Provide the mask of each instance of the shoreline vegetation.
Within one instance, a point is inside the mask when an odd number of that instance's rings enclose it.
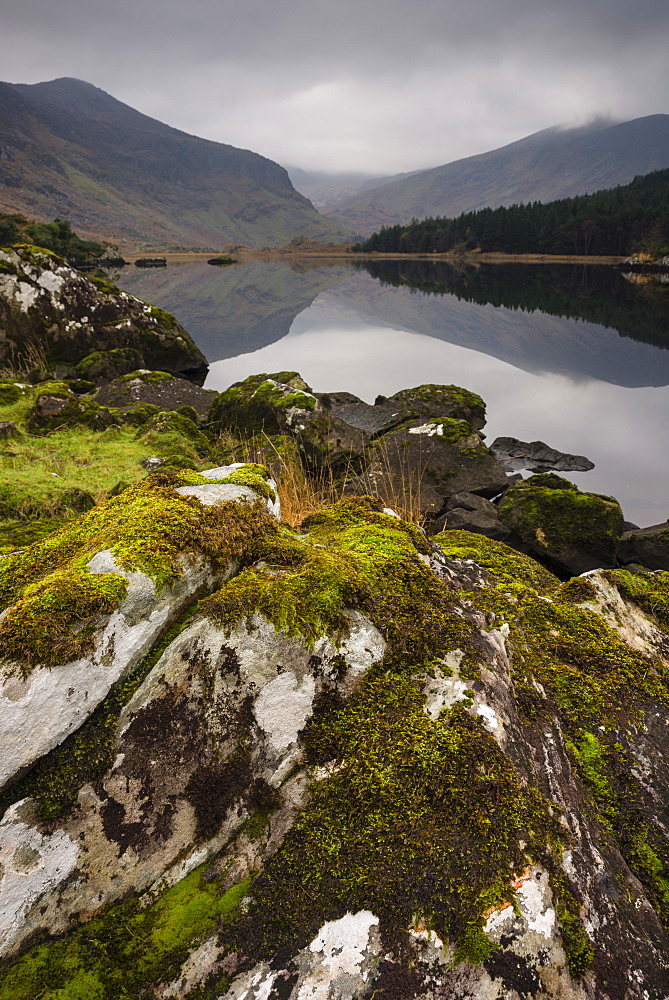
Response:
[[[555,255],[545,254],[512,254],[474,251],[414,254],[410,253],[360,252],[351,250],[349,244],[340,247],[324,246],[317,249],[274,248],[266,250],[247,249],[235,251],[235,256],[241,260],[261,258],[270,260],[316,258],[339,261],[346,260],[377,260],[381,259],[436,260],[468,264],[485,263],[570,263],[616,265],[621,263],[627,258],[620,256]],[[159,252],[169,263],[206,262],[214,251],[164,251]],[[147,251],[130,252],[123,250],[122,254],[125,260],[131,264],[147,255]]]

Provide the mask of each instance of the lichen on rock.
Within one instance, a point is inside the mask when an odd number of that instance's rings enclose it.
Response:
[[[665,805],[669,794],[669,606],[667,574],[599,567],[566,581],[568,539],[585,549],[598,524],[615,551],[620,510],[612,499],[582,493],[560,476],[538,476],[508,490],[501,506],[521,537],[524,519],[544,532],[539,558],[471,532],[447,530],[430,539],[371,496],[347,496],[314,512],[297,529],[278,523],[278,486],[261,464],[234,462],[204,471],[158,471],[25,551],[0,561],[0,641],[8,667],[1,717],[31,752],[14,763],[0,830],[0,924],[5,967],[0,973],[0,999],[190,997],[194,1000],[303,1000],[307,997],[414,999],[432,997],[664,1000],[669,959],[669,845]],[[327,465],[344,445],[332,439],[344,411],[360,422],[361,464],[385,441],[417,442],[459,453],[458,468],[488,461],[479,434],[483,404],[456,387],[423,386],[392,402],[382,428],[371,429],[363,402],[339,393],[317,398],[294,372],[253,378],[225,392],[215,420],[229,432],[240,419],[255,436],[264,420],[272,435]],[[198,452],[200,431],[189,413],[153,413],[139,438],[178,439]],[[34,734],[45,728],[51,734],[37,747]],[[462,491],[453,503],[478,503]],[[436,495],[448,507],[449,488]]]
[[[67,264],[55,254],[38,247],[17,245],[0,250],[0,322],[5,334],[0,346],[0,360],[17,360],[36,346],[45,353],[48,363],[59,367],[65,372],[93,353],[129,349],[137,351],[143,362],[143,367],[196,374],[206,370],[206,361],[189,336],[171,315],[145,303],[107,283],[95,283]]]

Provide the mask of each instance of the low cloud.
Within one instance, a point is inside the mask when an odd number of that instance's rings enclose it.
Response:
[[[552,124],[582,122],[602,113],[621,120],[666,111],[669,75],[666,45],[669,11],[666,0],[638,0],[633,6],[621,0],[498,0],[338,0],[337,5],[320,0],[165,0],[119,1],[113,5],[96,0],[25,0],[3,16],[0,62],[5,80],[30,83],[65,75],[85,79],[149,115],[194,134],[256,150],[276,160],[318,170],[349,170],[383,174],[435,165],[500,146]]]

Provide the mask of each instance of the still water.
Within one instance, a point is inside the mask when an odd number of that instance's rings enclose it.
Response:
[[[595,463],[593,471],[568,474],[581,488],[618,497],[628,519],[642,526],[669,519],[669,286],[651,281],[630,281],[608,266],[514,264],[456,268],[437,261],[384,261],[356,264],[308,261],[274,262],[256,260],[223,269],[200,263],[172,264],[161,270],[124,269],[117,282],[130,292],[175,314],[211,363],[206,387],[220,390],[250,374],[295,369],[318,391],[348,390],[366,401],[426,382],[458,384],[479,393],[488,404],[487,440],[503,435],[543,441],[560,450],[585,455]]]

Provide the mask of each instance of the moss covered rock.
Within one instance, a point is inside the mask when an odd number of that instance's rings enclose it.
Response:
[[[137,437],[153,450],[162,454],[173,453],[182,453],[185,457],[205,459],[211,455],[211,442],[198,428],[191,419],[173,411],[160,411],[141,424],[137,432]]]
[[[6,967],[0,974],[0,998],[153,996],[261,1000],[327,995],[334,998],[517,997],[634,999],[637,987],[653,1000],[664,998],[669,950],[669,844],[663,810],[669,794],[669,646],[662,646],[669,620],[666,573],[634,577],[623,571],[605,571],[563,583],[536,560],[480,535],[449,530],[430,543],[420,530],[389,514],[372,498],[356,497],[324,507],[293,532],[244,505],[212,535],[201,505],[193,534],[237,546],[243,568],[182,619],[92,717],[10,790],[0,830],[4,877],[0,884]],[[168,537],[164,560],[150,567],[145,534],[181,514],[157,504],[196,503],[157,478],[143,486],[146,518],[115,558],[168,574],[176,555]],[[264,474],[250,468],[210,471],[209,489],[236,488]],[[177,489],[207,488],[197,476]],[[25,576],[37,559],[15,564]]]
[[[120,426],[123,418],[117,411],[98,404],[89,398],[82,398],[73,393],[65,382],[51,382],[39,385],[36,389],[34,402],[27,418],[26,428],[33,433],[46,432],[77,426],[84,426],[96,431],[102,431],[113,426]]]
[[[90,380],[97,384],[104,384],[128,373],[143,368],[143,357],[139,350],[132,348],[115,348],[108,351],[95,351],[83,358],[74,368],[74,374],[83,379]]]
[[[75,730],[112,688],[141,660],[167,626],[195,597],[235,571],[246,546],[270,524],[263,495],[248,488],[242,504],[234,486],[220,488],[213,504],[177,490],[210,489],[211,480],[190,471],[160,474],[128,489],[23,552],[12,555],[0,561],[0,607],[5,610],[0,625],[0,662],[4,674],[0,702],[1,786]]]
[[[96,402],[126,412],[130,409],[143,404],[153,405],[164,411],[181,409],[187,406],[194,412],[196,422],[200,419],[206,419],[213,402],[217,397],[217,393],[211,390],[205,390],[185,379],[181,379],[167,373],[139,370],[127,374],[101,387],[96,394]]]
[[[212,405],[209,415],[209,426],[213,432],[231,432],[241,437],[250,438],[257,435],[280,435],[292,437],[297,443],[308,467],[314,469],[328,467],[343,470],[352,464],[360,464],[368,436],[335,416],[321,403],[298,373],[293,371],[252,376],[222,392]]]
[[[189,336],[171,315],[139,300],[107,283],[96,283],[71,267],[53,253],[37,247],[19,245],[0,250],[0,326],[4,334],[0,344],[0,360],[20,358],[36,348],[44,354],[49,365],[68,371],[79,361],[96,352],[125,348],[137,351],[142,360],[142,367],[203,375],[206,370],[206,361]],[[78,372],[81,377],[90,377],[90,366],[87,373]]]
[[[368,463],[364,473],[352,479],[347,488],[350,492],[366,492],[385,497],[389,503],[404,507],[416,507],[425,515],[438,515],[449,496],[464,491],[475,491],[484,496],[494,496],[507,487],[508,480],[500,464],[486,448],[480,436],[465,420],[446,417],[432,417],[407,421],[375,438],[366,453]]]
[[[623,532],[624,517],[616,498],[581,491],[572,483],[553,473],[545,473],[533,476],[509,489],[499,507],[499,519],[514,531],[528,551],[550,562],[566,573],[581,573],[594,568],[615,566],[617,547]]]

